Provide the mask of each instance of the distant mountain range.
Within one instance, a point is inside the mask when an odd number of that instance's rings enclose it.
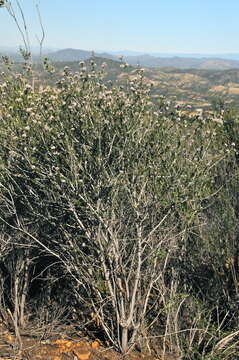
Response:
[[[239,61],[235,60],[215,58],[200,58],[178,57],[154,57],[150,55],[145,55],[141,56],[132,56],[126,57],[126,61],[130,64],[135,65],[139,64],[140,66],[151,67],[171,67],[179,69],[203,69],[220,70],[235,69],[239,68]]]
[[[93,55],[103,58],[119,61],[119,54],[124,56],[123,60],[131,65],[153,68],[162,68],[193,69],[220,70],[239,69],[239,54],[220,54],[216,55],[208,54],[169,54],[161,53],[145,54],[138,52],[129,51],[115,52],[95,52],[78,49],[67,48],[67,49],[56,50],[50,49],[44,49],[43,53],[49,57],[49,59],[55,62],[74,62],[88,59]],[[20,61],[19,53],[17,56],[16,49],[6,48],[0,48],[0,54],[9,53],[15,61]],[[33,53],[36,61],[38,58],[37,49],[34,48],[34,52]]]
[[[205,53],[173,53],[153,52],[143,52],[127,50],[117,51],[99,50],[96,52],[101,53],[108,53],[117,56],[123,55],[121,56],[133,56],[150,55],[156,57],[169,57],[169,58],[173,57],[194,58],[218,58],[222,59],[239,60],[239,53],[219,53],[215,54]]]
[[[188,69],[192,68],[197,69],[211,69],[216,70],[239,69],[239,60],[230,59],[213,57],[183,57],[179,56],[165,57],[162,56],[160,57],[144,54],[140,55],[124,56],[124,61],[130,64],[135,66],[137,65],[145,67],[154,67],[158,68],[167,67],[171,67],[181,69]],[[62,62],[77,61],[85,60],[92,56],[92,51],[81,50],[73,49],[64,49],[49,53],[48,56],[52,61],[58,61]],[[95,56],[115,60],[120,61],[117,55],[104,52],[105,53],[94,53]]]

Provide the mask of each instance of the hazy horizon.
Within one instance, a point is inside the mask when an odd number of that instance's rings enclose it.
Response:
[[[201,53],[197,53],[167,52],[155,52],[139,51],[132,49],[121,49],[117,50],[105,49],[94,49],[86,48],[88,49],[78,48],[74,48],[67,46],[63,48],[54,48],[49,45],[45,45],[43,48],[44,51],[54,52],[57,51],[69,49],[78,50],[89,51],[93,51],[97,53],[107,53],[112,54],[118,56],[122,55],[131,56],[148,55],[158,57],[170,57],[174,56],[185,57],[217,57],[219,56],[224,57],[228,57],[229,60],[230,57],[239,59],[239,52],[217,53],[208,53],[203,52]],[[0,51],[19,52],[19,46],[3,46],[0,42]],[[41,48],[37,45],[33,45],[32,48],[33,53],[38,53]]]
[[[238,42],[239,32],[238,20],[239,2],[235,0],[226,2],[218,0],[194,0],[170,0],[166,3],[162,0],[151,0],[146,3],[140,0],[114,2],[107,0],[98,1],[93,0],[89,3],[73,0],[67,2],[63,0],[54,1],[44,0],[38,0],[46,36],[44,47],[58,49],[68,48],[96,50],[103,49],[113,52],[127,51],[145,53],[161,53],[170,54],[174,53],[185,54],[230,54],[239,53],[239,46]],[[0,46],[19,47],[22,43],[17,27],[4,8],[0,8],[0,19],[3,30],[0,34]],[[36,34],[40,38],[41,32],[34,1],[22,0],[21,2],[28,26],[32,45],[37,46]]]

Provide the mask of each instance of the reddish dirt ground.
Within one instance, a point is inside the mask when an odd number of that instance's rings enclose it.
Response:
[[[17,350],[16,347],[17,342],[14,336],[0,325],[0,360],[76,360],[177,360],[178,358],[168,354],[163,357],[161,356],[156,357],[151,355],[134,352],[124,356],[111,349],[107,349],[98,341],[87,341],[81,338],[61,339],[61,334],[59,334],[59,339],[53,340],[41,341],[30,336],[22,336],[22,350],[20,354]]]

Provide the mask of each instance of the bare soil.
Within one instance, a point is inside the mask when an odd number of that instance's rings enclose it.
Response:
[[[159,356],[154,356],[150,354],[135,352],[125,355],[119,353],[110,348],[105,347],[99,340],[91,341],[79,337],[65,338],[61,338],[65,335],[59,334],[59,339],[45,340],[40,340],[29,335],[25,335],[21,336],[22,345],[20,352],[19,349],[18,342],[13,334],[0,325],[0,360],[78,360],[177,360],[179,358],[170,354]]]

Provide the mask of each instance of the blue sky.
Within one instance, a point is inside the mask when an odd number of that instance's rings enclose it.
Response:
[[[45,47],[64,48],[69,47],[90,50],[130,50],[150,52],[163,52],[168,53],[172,52],[189,53],[218,53],[239,52],[239,0],[126,0],[38,0],[46,33]],[[4,8],[0,10],[0,46],[17,46],[22,43],[16,27]],[[34,5],[34,0],[21,0],[31,36],[32,45],[38,44],[35,35],[41,33]]]

